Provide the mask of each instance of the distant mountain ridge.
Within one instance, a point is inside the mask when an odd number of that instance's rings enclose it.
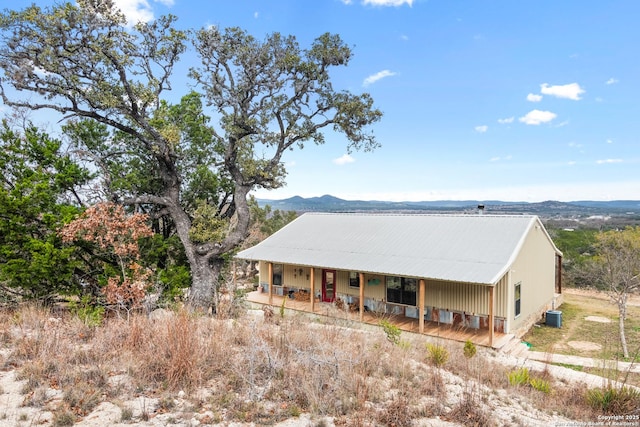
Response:
[[[380,201],[346,200],[330,195],[325,195],[318,197],[305,198],[298,196],[280,200],[268,199],[258,199],[258,204],[262,207],[269,205],[274,209],[302,212],[369,212],[373,211],[396,212],[414,212],[418,211],[431,212],[466,212],[477,211],[479,205],[484,205],[486,213],[528,213],[540,215],[569,214],[576,212],[584,215],[625,214],[640,214],[640,201],[636,200],[592,201],[587,200],[570,202],[548,201],[531,203],[527,202],[511,202],[495,200],[450,200],[406,202]]]

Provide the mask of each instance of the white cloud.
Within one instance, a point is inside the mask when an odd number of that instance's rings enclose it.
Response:
[[[569,124],[569,120],[566,120],[562,122],[554,126],[557,128],[563,127]]]
[[[539,102],[543,99],[542,95],[535,94],[531,93],[530,92],[527,96],[527,100],[531,102]]]
[[[608,164],[621,163],[624,161],[621,159],[604,159],[600,160],[597,160],[596,163],[599,164]]]
[[[519,121],[528,125],[538,125],[542,123],[546,123],[551,121],[557,117],[555,113],[548,111],[542,111],[537,109],[531,111],[524,116],[519,118]]]
[[[611,139],[607,139],[606,142],[608,144],[612,144],[613,142],[613,140]]]
[[[498,123],[503,124],[508,124],[513,122],[514,121],[514,117],[508,117],[510,118],[497,119]]]
[[[484,133],[488,130],[488,126],[486,125],[479,125],[481,126],[477,126],[474,128],[476,132],[480,133]]]
[[[147,0],[114,0],[115,7],[121,11],[126,17],[128,25],[134,25],[139,22],[148,22],[154,20],[154,14],[150,4]],[[160,3],[168,7],[173,6],[175,0],[154,0],[155,2]]]
[[[581,148],[582,146],[582,144],[581,144],[573,141],[569,143],[568,146],[572,148]]]
[[[353,3],[352,2],[351,0],[341,0],[343,4],[344,3],[345,5],[349,5]]]
[[[254,18],[257,19],[259,18],[259,12],[255,11],[257,12],[254,12]]]
[[[615,78],[609,78],[605,83],[606,85],[610,85],[615,84],[619,82],[619,80]]]
[[[114,0],[114,6],[122,12],[125,16],[129,25],[134,25],[139,22],[148,22],[154,19],[154,15],[149,3],[147,0]]]
[[[413,0],[364,0],[361,2],[365,5],[382,6],[401,6],[406,3],[407,4],[411,7],[413,2]]]
[[[396,75],[396,73],[389,70],[383,70],[381,71],[368,77],[363,81],[363,86],[368,86],[384,78]]]
[[[339,165],[343,165],[355,162],[354,158],[348,154],[344,154],[344,155],[340,157],[333,160],[333,163]]]
[[[512,159],[512,155],[508,155],[504,157],[497,156],[490,159],[491,162],[503,161],[507,161]]]
[[[570,99],[575,100],[581,100],[580,95],[586,92],[578,83],[572,83],[564,85],[555,85],[551,86],[546,83],[540,85],[542,94],[553,96],[560,98]]]

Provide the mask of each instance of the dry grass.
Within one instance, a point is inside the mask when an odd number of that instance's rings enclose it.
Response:
[[[173,397],[182,389],[191,401],[190,413],[208,411],[207,422],[239,421],[267,425],[308,412],[321,421],[324,416],[334,417],[336,425],[385,425],[410,426],[413,419],[437,416],[470,425],[501,424],[488,417],[499,400],[492,395],[503,389],[525,400],[542,413],[560,413],[572,419],[592,420],[595,410],[577,396],[573,385],[559,384],[548,377],[555,398],[530,388],[510,388],[506,373],[514,367],[499,366],[480,352],[474,357],[465,357],[463,343],[436,342],[449,356],[439,367],[431,366],[426,346],[427,338],[408,334],[397,344],[388,341],[382,329],[374,332],[345,327],[342,320],[313,323],[301,316],[275,314],[268,320],[247,316],[235,320],[198,316],[186,312],[170,313],[155,320],[141,315],[126,319],[108,318],[100,327],[90,328],[66,312],[56,319],[48,309],[28,306],[11,313],[0,313],[0,337],[5,355],[3,365],[5,369],[17,368],[20,379],[24,380],[24,406],[46,407],[55,414],[54,424],[61,425],[86,416],[101,402],[107,400],[116,404],[140,395],[157,397],[159,404],[135,414],[123,406],[123,419],[137,421],[156,413],[175,411]],[[60,391],[62,398],[51,401],[46,392],[51,389]],[[115,376],[126,380],[112,381]]]
[[[562,328],[543,327],[534,327],[523,339],[533,345],[532,349],[536,351],[575,355],[608,359],[623,359],[619,341],[618,318],[618,308],[602,296],[598,297],[569,293],[565,293],[565,303],[558,309],[562,311]],[[629,305],[625,328],[629,352],[633,353],[640,348],[640,306]],[[601,350],[592,350],[576,349],[566,344],[572,341],[587,341],[601,345]],[[611,323],[603,323],[584,320],[588,316],[596,316],[609,319]]]

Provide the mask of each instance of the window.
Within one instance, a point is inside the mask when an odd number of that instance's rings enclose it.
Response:
[[[515,286],[515,317],[519,316],[521,312],[521,283],[517,283]]]
[[[358,288],[360,287],[359,274],[358,272],[352,272],[354,271],[350,272],[349,273],[349,286],[353,288]]]
[[[283,279],[283,264],[273,264],[272,277],[272,284],[275,286],[281,286],[283,282],[282,277]]]
[[[417,279],[393,276],[386,277],[387,295],[387,301],[393,303],[416,306],[416,301]]]

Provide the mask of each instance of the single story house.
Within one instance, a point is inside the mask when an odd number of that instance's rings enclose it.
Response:
[[[235,258],[259,262],[259,279],[263,292],[269,292],[269,303],[273,304],[273,295],[306,294],[312,311],[315,303],[339,301],[360,313],[371,311],[418,318],[420,332],[424,332],[424,322],[436,322],[477,329],[486,329],[492,346],[494,331],[521,336],[548,310],[553,308],[561,291],[561,253],[556,247],[538,217],[529,215],[457,214],[403,214],[305,213],[262,242],[237,254]]]

